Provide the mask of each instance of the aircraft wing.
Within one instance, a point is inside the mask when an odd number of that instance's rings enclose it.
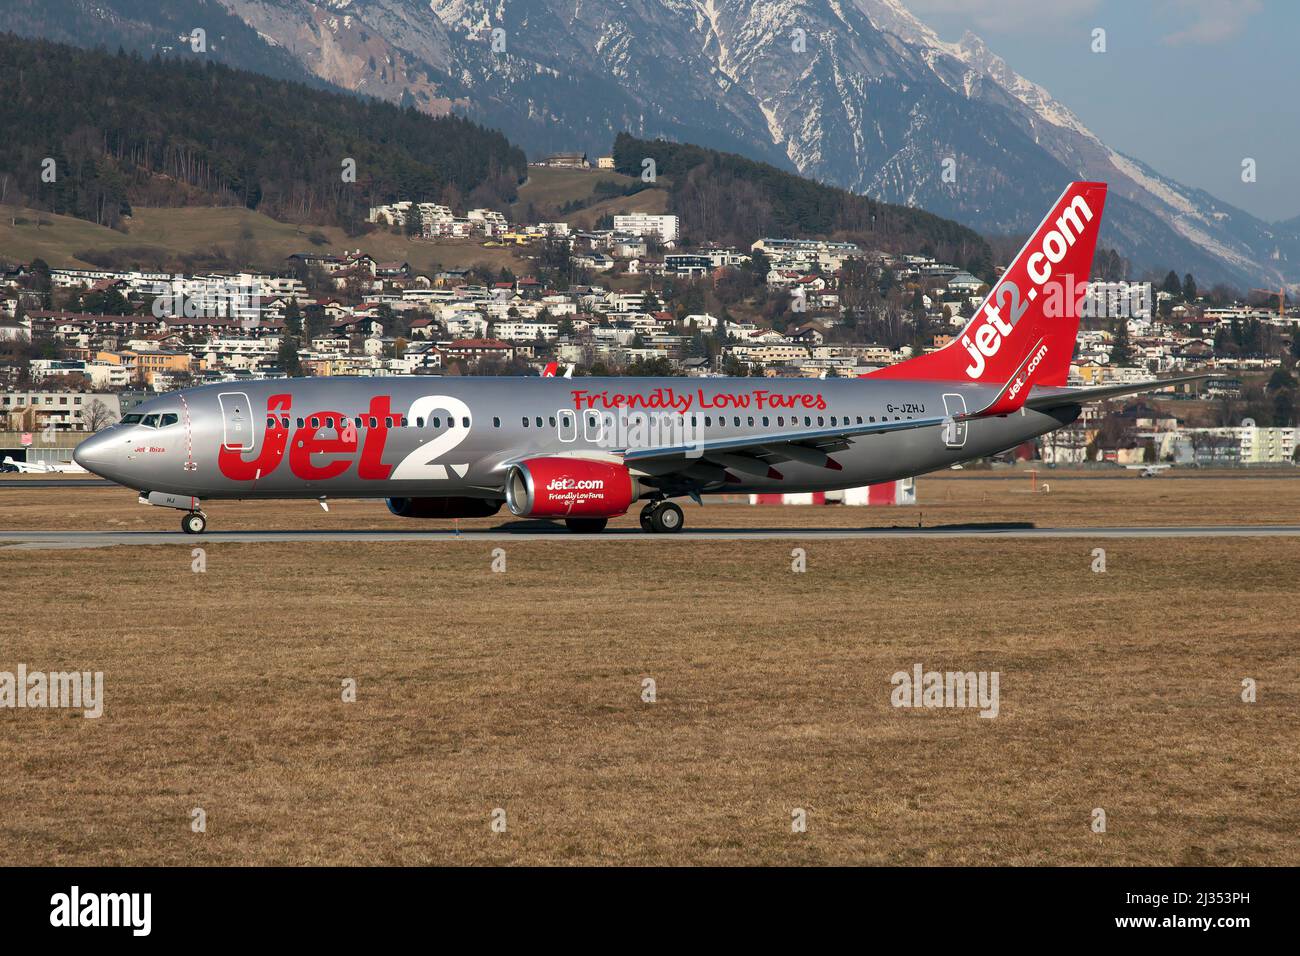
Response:
[[[774,466],[789,461],[822,466],[832,470],[841,470],[842,466],[831,457],[834,452],[846,450],[856,439],[878,434],[949,424],[954,420],[949,417],[933,416],[899,421],[779,432],[730,438],[711,438],[678,445],[618,450],[625,463],[650,474],[666,474],[687,470],[698,465],[712,465],[740,473],[773,478],[783,477]]]
[[[790,460],[840,471],[842,466],[830,456],[833,452],[846,450],[856,439],[874,435],[934,426],[949,426],[982,418],[1008,415],[1020,410],[1026,403],[1037,366],[1046,351],[1041,337],[1027,352],[1008,382],[980,410],[957,416],[936,416],[824,428],[787,431],[764,435],[751,435],[732,438],[709,438],[676,446],[619,450],[626,464],[635,465],[650,474],[688,470],[693,466],[707,463],[730,471],[776,479],[783,477],[773,466]]]
[[[1037,410],[1043,410],[1070,404],[1083,404],[1122,396],[1159,390],[1170,385],[1203,380],[1214,376],[1218,373],[1201,373],[1197,374],[1152,380],[1140,383],[1080,388],[1054,388],[1031,396],[1025,402],[1026,407]]]

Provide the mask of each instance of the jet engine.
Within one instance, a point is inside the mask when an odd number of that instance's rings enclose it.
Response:
[[[550,517],[603,519],[621,516],[640,497],[640,488],[626,466],[618,463],[562,457],[533,458],[510,467],[506,483],[506,499],[511,512],[519,517],[538,518]]]
[[[386,498],[387,507],[393,515],[408,518],[441,519],[487,517],[496,514],[500,509],[502,501],[468,497],[431,497],[409,498]]]

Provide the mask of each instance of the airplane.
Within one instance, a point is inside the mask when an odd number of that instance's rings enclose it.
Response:
[[[640,503],[640,527],[654,533],[680,532],[685,518],[674,498],[729,494],[827,491],[915,476],[1002,451],[1074,422],[1083,404],[1207,377],[1195,375],[1114,386],[1065,387],[1106,195],[1105,183],[1075,182],[1067,187],[961,332],[946,346],[855,378],[813,379],[638,377],[327,377],[214,384],[162,394],[76,447],[74,458],[87,470],[138,491],[142,503],[179,509],[187,534],[206,530],[204,503],[232,499],[382,498],[393,515],[420,520],[492,516],[504,506],[518,518],[561,519],[574,532],[596,532]]]
[[[1145,478],[1158,477],[1161,472],[1170,468],[1171,464],[1137,464],[1133,465],[1125,465],[1126,469],[1139,471],[1139,477]]]
[[[24,474],[87,473],[85,469],[75,462],[23,462],[17,461],[10,456],[6,456],[3,461],[6,470]]]

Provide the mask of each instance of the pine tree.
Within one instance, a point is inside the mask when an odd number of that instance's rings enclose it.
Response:
[[[1175,271],[1170,270],[1167,274],[1160,290],[1176,298],[1182,295],[1182,286]]]
[[[1127,366],[1131,364],[1133,355],[1128,333],[1127,320],[1122,320],[1113,321],[1111,330],[1113,336],[1110,357],[1110,364],[1114,366]]]
[[[294,377],[300,377],[304,374],[299,357],[297,340],[292,336],[286,335],[281,338],[281,343],[277,354],[278,362],[287,375]]]

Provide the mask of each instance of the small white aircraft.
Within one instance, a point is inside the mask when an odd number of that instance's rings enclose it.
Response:
[[[1167,464],[1145,464],[1141,465],[1130,465],[1124,466],[1129,470],[1135,470],[1140,472],[1139,477],[1147,478],[1152,477],[1158,477],[1161,472],[1168,469],[1173,466]]]
[[[15,460],[10,456],[6,456],[3,462],[5,470],[17,472],[21,474],[87,473],[85,469],[74,462],[20,462]]]

